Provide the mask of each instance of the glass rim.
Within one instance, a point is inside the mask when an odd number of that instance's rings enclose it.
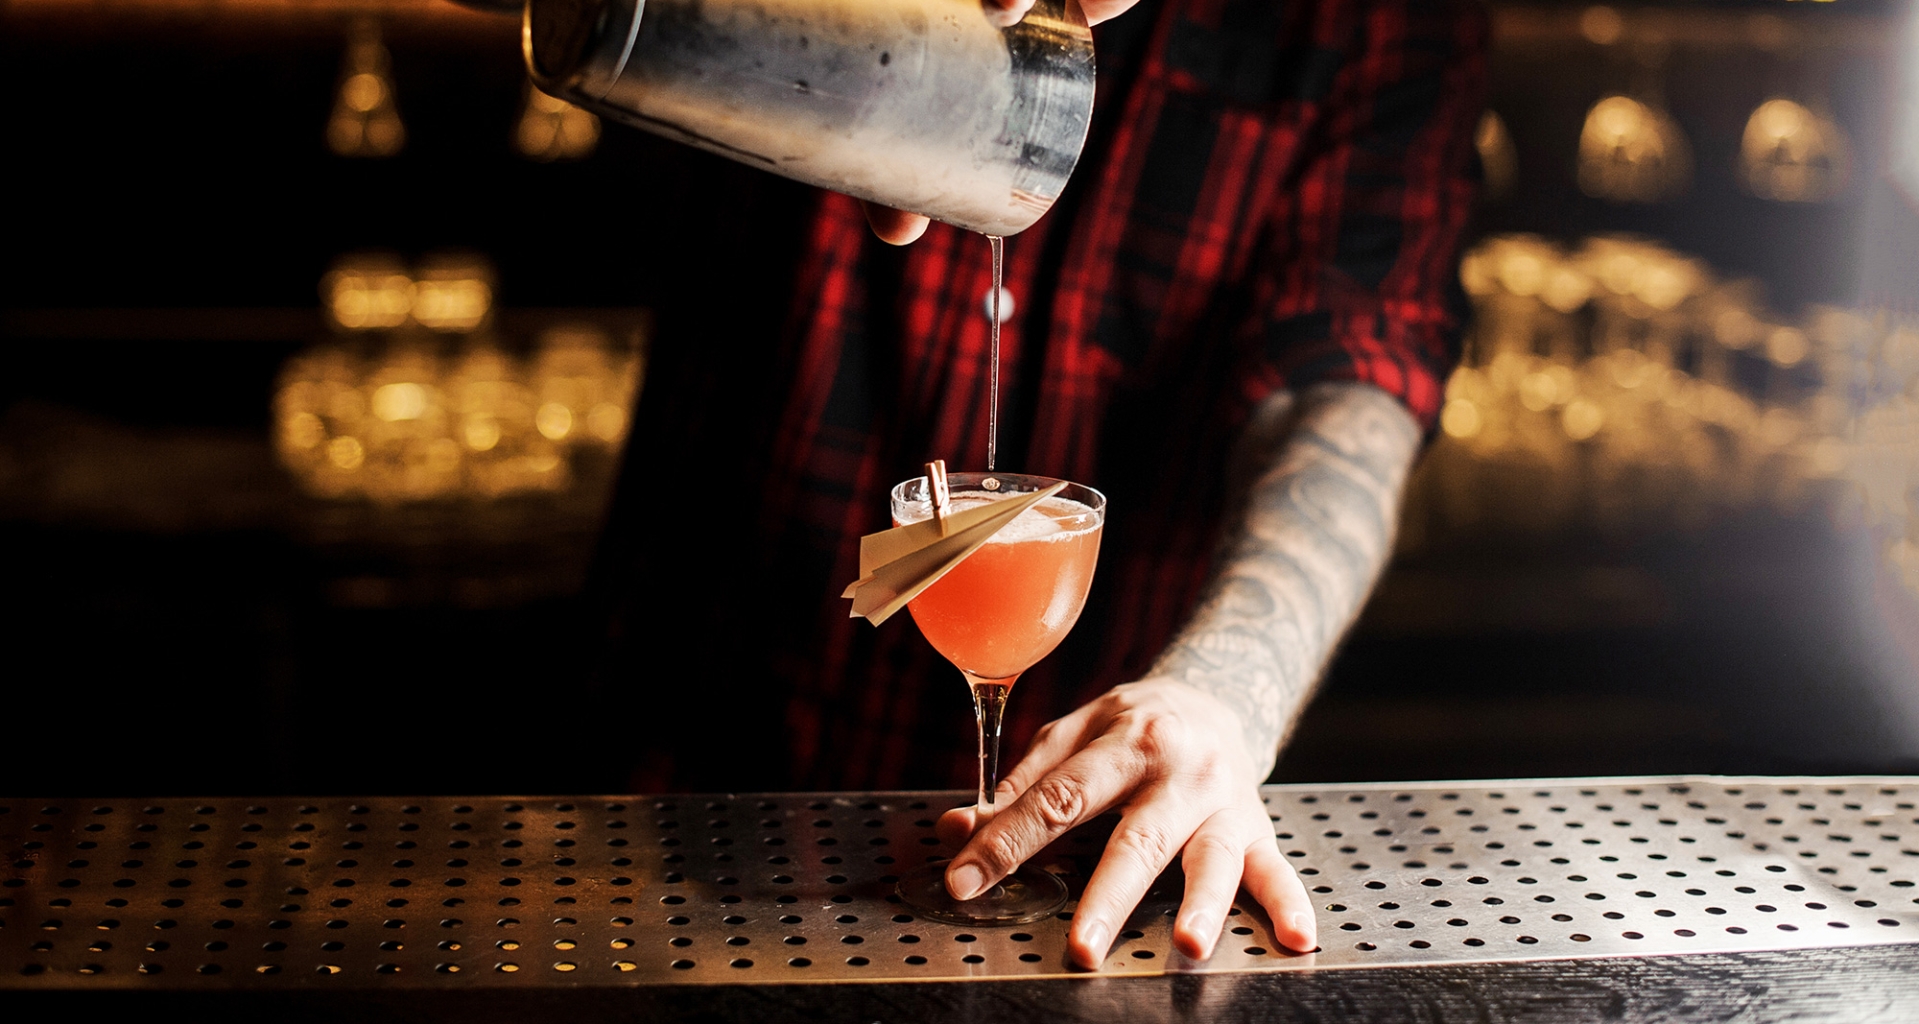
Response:
[[[1014,494],[1042,490],[1056,483],[1066,483],[1059,495],[1088,507],[1091,518],[1103,523],[1107,500],[1103,493],[1090,486],[1059,478],[1031,474],[973,471],[947,473],[949,491],[976,491],[995,493],[982,485],[988,479],[995,479],[1014,487],[998,489],[997,493]],[[895,512],[905,502],[922,502],[927,500],[926,490],[930,485],[925,474],[899,482],[890,489],[889,498]],[[909,488],[919,487],[919,494],[909,496]]]

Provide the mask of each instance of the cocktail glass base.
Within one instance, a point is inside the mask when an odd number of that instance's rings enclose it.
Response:
[[[1022,867],[972,900],[958,900],[948,892],[944,880],[947,861],[924,865],[904,875],[896,885],[896,893],[922,916],[945,923],[986,927],[1030,923],[1055,914],[1065,906],[1069,894],[1065,883],[1049,872],[1030,866]]]

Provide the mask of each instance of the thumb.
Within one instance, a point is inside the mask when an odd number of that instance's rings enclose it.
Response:
[[[1034,5],[1035,0],[982,0],[982,4],[991,23],[996,27],[1004,29],[1017,24]]]

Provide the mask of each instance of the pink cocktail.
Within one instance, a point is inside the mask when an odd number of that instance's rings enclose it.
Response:
[[[974,683],[995,682],[1010,686],[1021,673],[1055,649],[1076,621],[1084,605],[1093,574],[1103,528],[1102,516],[1081,502],[1056,496],[1042,500],[910,602],[909,609],[926,639]],[[957,512],[1005,497],[977,491],[954,494],[951,507]]]
[[[907,604],[917,624],[933,647],[960,669],[971,689],[980,732],[977,816],[982,823],[995,812],[1001,723],[1005,702],[1019,676],[1057,647],[1077,620],[1087,598],[1103,529],[1106,498],[1094,489],[1068,482],[1057,494],[1040,500]],[[1024,868],[976,899],[958,902],[945,890],[941,866],[932,864],[906,876],[899,884],[899,895],[932,917],[977,924],[1033,921],[1058,909],[1065,899],[1065,885],[1047,873]],[[948,475],[952,512],[1047,489],[1060,480],[1014,474],[957,473]],[[897,485],[891,493],[894,523],[913,523],[933,516],[931,485],[923,476]]]

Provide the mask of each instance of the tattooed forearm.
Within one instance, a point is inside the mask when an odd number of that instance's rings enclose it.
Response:
[[[1240,715],[1249,749],[1262,776],[1270,770],[1281,742],[1340,639],[1357,614],[1390,554],[1400,497],[1420,439],[1415,421],[1395,399],[1366,384],[1319,385],[1298,396],[1281,393],[1261,408],[1247,431],[1235,471],[1242,511],[1226,536],[1215,578],[1195,615],[1148,676],[1174,679],[1210,693]]]

